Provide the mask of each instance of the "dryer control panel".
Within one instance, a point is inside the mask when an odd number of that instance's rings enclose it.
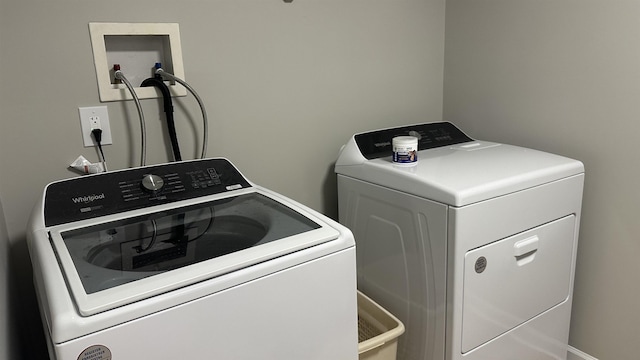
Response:
[[[146,207],[251,187],[249,183],[227,159],[211,159],[186,161],[98,174],[56,182],[48,185],[45,194],[44,209],[45,225],[50,226],[98,217]]]
[[[354,136],[357,146],[364,157],[369,160],[378,158],[387,157],[392,155],[392,139],[397,136],[414,136],[418,138],[418,150],[423,150],[467,142],[474,141],[450,122],[438,122],[436,123],[427,123],[380,130],[358,134]]]

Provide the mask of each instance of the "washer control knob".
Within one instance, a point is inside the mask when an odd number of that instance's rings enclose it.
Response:
[[[159,176],[151,174],[148,174],[143,176],[141,184],[143,189],[145,191],[153,193],[158,191],[161,190],[164,185],[164,180]]]

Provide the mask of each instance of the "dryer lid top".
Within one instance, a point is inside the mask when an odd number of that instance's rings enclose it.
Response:
[[[450,123],[431,123],[414,125],[354,135],[341,151],[335,167],[336,173],[443,203],[459,207],[582,173],[584,169],[582,162],[561,156],[526,148],[484,141],[474,141]],[[427,147],[420,140],[417,163],[407,166],[396,165],[392,161],[391,154],[381,153],[374,156],[367,154],[366,147],[362,145],[363,140],[376,137],[379,143],[391,142],[392,137],[398,135],[396,129],[402,129],[403,133],[429,131],[442,134],[441,141],[431,141]]]

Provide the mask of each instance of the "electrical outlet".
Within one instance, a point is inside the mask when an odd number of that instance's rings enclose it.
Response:
[[[83,107],[79,108],[79,114],[80,118],[83,141],[85,147],[92,147],[97,146],[91,132],[93,129],[100,128],[102,131],[102,145],[107,145],[112,144],[112,138],[109,123],[108,111],[106,106],[100,106],[96,107]]]

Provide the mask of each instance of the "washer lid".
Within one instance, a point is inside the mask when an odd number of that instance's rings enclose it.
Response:
[[[391,157],[382,152],[373,157],[364,150],[361,139],[368,139],[372,137],[357,134],[343,147],[335,166],[336,173],[454,206],[462,206],[539,185],[584,172],[583,164],[576,160],[540,151],[514,146],[470,139],[450,123],[434,123],[408,126],[399,129],[416,133],[430,129],[443,136],[433,138],[443,140],[433,142],[427,147],[419,145],[418,160],[414,165],[404,166],[394,164]],[[371,132],[379,138],[382,131],[387,135],[389,143],[396,132],[388,130]],[[378,144],[387,144],[383,139],[378,139]]]
[[[136,301],[179,288],[323,243],[338,238],[339,232],[317,218],[292,204],[287,205],[260,192],[241,190],[235,196],[221,197],[194,205],[175,208],[167,207],[140,215],[102,222],[86,220],[80,224],[54,227],[50,232],[53,244],[74,299],[81,315],[88,316]]]

